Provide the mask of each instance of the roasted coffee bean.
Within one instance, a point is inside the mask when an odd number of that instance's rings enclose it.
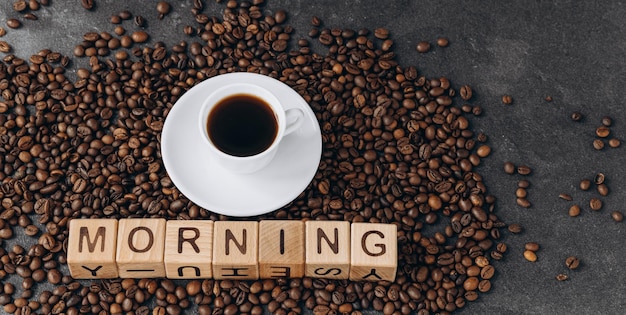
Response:
[[[20,27],[21,27],[22,23],[18,20],[14,18],[9,18],[11,19],[7,19],[6,24],[9,28],[16,29]]]
[[[0,52],[4,53],[8,53],[12,51],[12,48],[10,44],[5,41],[0,41]]]
[[[18,0],[13,3],[13,10],[20,12],[25,11],[28,7],[28,5],[26,1],[22,0]]]
[[[603,184],[605,180],[605,176],[604,173],[597,173],[595,177],[594,178],[594,183],[597,185]]]
[[[602,196],[607,196],[609,194],[609,190],[607,185],[603,183],[598,185],[597,184],[597,189],[598,193]]]
[[[601,126],[597,128],[595,132],[598,137],[602,138],[606,138],[608,137],[610,133],[610,129],[606,126]]]
[[[581,211],[580,207],[577,205],[573,205],[569,208],[568,212],[568,215],[572,217],[576,217],[576,216],[580,215]]]
[[[565,193],[561,193],[560,195],[559,193],[559,198],[560,198],[567,201],[571,201],[573,200],[571,196],[571,195]]]
[[[0,37],[2,37],[6,35],[6,30],[5,28],[0,26]]]
[[[604,149],[605,144],[603,140],[599,139],[594,139],[592,143],[594,149],[599,151],[600,150]]]
[[[573,121],[578,122],[582,120],[584,116],[583,115],[583,114],[577,111],[571,113],[570,117]]]
[[[158,18],[161,19],[171,11],[171,5],[166,1],[159,1],[156,6],[156,9],[158,13]]]
[[[525,198],[517,198],[516,201],[517,205],[524,208],[529,208],[533,205]]]
[[[564,281],[569,279],[569,276],[567,274],[561,273],[559,274],[555,277],[558,281]]]
[[[539,244],[535,242],[529,242],[525,244],[525,250],[529,250],[534,252],[535,251],[539,250]]]
[[[521,225],[515,223],[508,225],[508,229],[511,233],[518,234],[522,232],[522,228]]]
[[[460,88],[459,93],[462,99],[467,101],[468,100],[472,98],[473,94],[472,88],[468,85],[464,85]],[[448,46],[446,41],[446,45],[443,46],[439,45],[439,41],[438,40],[438,45],[442,47]]]
[[[507,105],[512,104],[513,100],[511,96],[509,95],[503,95],[501,99],[502,103]]]
[[[622,222],[623,220],[623,213],[619,211],[613,211],[611,214],[612,219],[616,222]]]
[[[615,138],[610,138],[612,139],[609,139],[608,143],[611,148],[617,148],[621,146],[621,141],[619,139]]]
[[[429,51],[430,49],[430,43],[426,41],[421,41],[417,44],[416,49],[419,53],[425,53]]]
[[[566,258],[565,263],[566,267],[571,270],[576,269],[579,267],[580,262],[578,258],[574,256],[571,256]]]
[[[529,175],[532,171],[533,170],[529,167],[525,165],[519,165],[517,169],[518,174],[523,175]]]
[[[530,262],[534,262],[537,260],[537,256],[534,251],[529,250],[525,250],[523,253],[524,258],[528,261]]]
[[[591,185],[591,181],[587,179],[583,179],[579,184],[579,188],[584,191],[588,190],[589,189]]]
[[[81,4],[84,9],[88,10],[92,10],[95,6],[95,4],[94,0],[81,0]]]
[[[591,198],[589,202],[589,207],[590,205],[591,210],[598,211],[602,208],[603,204],[603,203],[600,199],[596,198]]]
[[[448,38],[444,37],[439,37],[437,40],[437,45],[440,47],[447,47],[449,45],[449,41]],[[471,96],[470,97],[471,99]]]
[[[505,162],[504,165],[504,172],[507,174],[514,174],[516,172],[516,168],[514,164],[511,162]]]

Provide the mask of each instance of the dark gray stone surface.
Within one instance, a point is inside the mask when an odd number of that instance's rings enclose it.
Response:
[[[626,98],[626,4],[615,1],[431,1],[334,1],[270,0],[265,8],[271,12],[284,7],[289,13],[289,23],[296,29],[295,38],[306,37],[311,16],[319,16],[327,27],[369,28],[384,27],[390,29],[400,63],[405,66],[414,65],[427,77],[447,76],[456,88],[468,83],[476,90],[472,104],[479,104],[485,109],[482,116],[472,120],[474,129],[487,133],[493,152],[479,168],[491,193],[498,197],[497,214],[508,223],[520,222],[526,229],[520,236],[504,235],[509,251],[504,260],[495,264],[497,271],[492,291],[466,307],[460,314],[621,314],[626,310],[626,223],[614,223],[609,215],[612,210],[625,211],[626,191],[626,171],[624,167],[624,147],[597,152],[592,147],[595,129],[605,114],[615,119],[611,134],[626,141],[626,113],[623,109]],[[191,1],[171,0],[173,11],[162,21],[157,20],[153,1],[133,1],[95,0],[97,7],[93,12],[84,11],[78,1],[53,0],[52,5],[35,12],[40,20],[26,21],[20,30],[12,30],[3,38],[12,44],[17,55],[25,58],[43,48],[49,48],[69,55],[86,31],[113,31],[113,26],[108,22],[110,15],[126,8],[148,19],[148,29],[153,41],[162,40],[169,44],[187,39],[181,30],[191,19]],[[501,169],[505,160],[533,167],[529,199],[534,205],[529,210],[515,206],[514,192],[520,176],[505,175]],[[577,187],[581,178],[592,178],[596,172],[605,172],[611,193],[604,199],[605,207],[596,213],[589,210],[588,202],[597,192],[582,192]],[[541,246],[536,263],[526,262],[522,256],[524,242],[537,241]],[[0,6],[0,21],[20,16],[11,9],[11,1],[1,1]],[[577,255],[583,262],[578,270],[568,271],[564,264],[565,257]],[[416,53],[415,46],[421,39],[433,43],[433,49],[425,54]],[[575,202],[583,206],[582,216],[569,218],[566,210]],[[434,44],[439,35],[450,38],[450,47],[440,48]],[[208,15],[219,15],[222,7],[209,0]],[[586,116],[582,122],[575,123],[568,118],[576,109]],[[503,105],[499,99],[505,93],[514,98],[513,105]],[[569,274],[570,280],[562,282],[556,281],[555,276],[562,272]],[[568,202],[558,198],[559,193],[570,193],[575,201]],[[554,98],[554,102],[543,101],[548,94]]]

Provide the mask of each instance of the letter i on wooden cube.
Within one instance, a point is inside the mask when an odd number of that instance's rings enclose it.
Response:
[[[72,219],[69,224],[69,232],[67,254],[67,261],[71,276],[76,279],[113,278],[118,278],[118,270],[116,262],[116,241],[117,237],[118,221],[114,219]]]
[[[305,253],[304,236],[304,225],[303,221],[284,220],[264,220],[259,223],[259,262],[260,278],[264,279],[285,277],[288,278],[300,278],[304,276],[304,257]]]
[[[214,279],[259,279],[258,256],[258,222],[254,221],[214,221],[213,266],[213,271]]]
[[[164,248],[166,219],[120,219],[118,225],[118,241],[116,259],[118,265],[119,277],[124,278],[165,277],[164,258]]]
[[[339,279],[348,279],[350,267],[350,223],[346,221],[308,221],[305,223],[306,237],[306,276],[318,278]]]
[[[397,264],[397,227],[393,224],[353,223],[351,227],[351,260],[350,279],[354,281],[376,281],[383,280],[392,281],[396,278]]]
[[[166,225],[165,254],[164,261],[167,278],[173,279],[212,278],[212,267],[213,221],[204,220],[200,221],[192,220],[169,220]]]

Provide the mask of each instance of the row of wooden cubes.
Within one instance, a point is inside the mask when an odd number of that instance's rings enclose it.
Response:
[[[397,266],[397,228],[394,224],[351,223],[344,221],[235,221],[136,219],[74,219],[70,221],[67,255],[67,260],[71,276],[76,279],[111,278],[138,278],[165,277],[173,279],[207,278],[220,279],[299,278],[304,276],[320,278],[374,281],[395,279]]]

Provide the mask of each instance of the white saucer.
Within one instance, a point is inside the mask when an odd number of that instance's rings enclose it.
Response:
[[[294,200],[308,185],[316,173],[321,157],[322,145],[320,128],[313,112],[304,99],[286,84],[267,76],[250,73],[231,73],[217,76],[206,80],[189,90],[178,100],[169,113],[164,123],[161,140],[161,152],[165,168],[176,187],[188,198],[201,207],[213,212],[225,215],[242,217],[258,215],[276,210]],[[208,150],[202,140],[197,121],[203,101],[214,89],[235,82],[254,83],[270,90],[276,95],[286,109],[297,107],[304,111],[304,121],[300,128],[283,138],[275,156],[268,166],[257,172],[250,174],[233,174],[223,169],[208,156]]]

